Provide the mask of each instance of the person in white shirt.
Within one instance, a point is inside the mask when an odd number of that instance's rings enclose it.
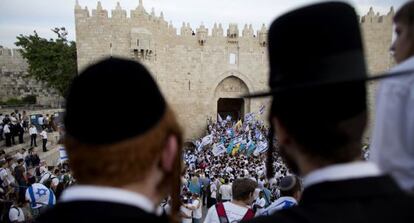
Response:
[[[251,220],[254,216],[254,212],[250,207],[254,200],[254,192],[257,187],[257,183],[256,182],[246,178],[235,179],[232,186],[233,188],[233,197],[232,201],[217,204],[213,206],[208,210],[204,223],[221,223],[220,218],[227,218],[228,222],[238,222],[244,220]]]
[[[255,212],[257,216],[262,214],[260,213],[262,213],[264,209],[266,204],[266,200],[265,200],[263,191],[259,188],[257,188],[259,191],[258,196],[255,201],[253,205]]]
[[[34,147],[33,146],[37,147],[37,143],[36,140],[38,132],[36,127],[32,124],[29,129],[29,132],[31,139],[30,147]]]
[[[217,186],[213,179],[210,183],[210,197],[208,201],[208,208],[212,207],[211,206],[216,204],[217,200]]]
[[[39,181],[40,184],[44,184],[45,186],[49,187],[53,190],[55,190],[59,183],[59,179],[49,171],[45,170],[42,168],[40,168],[41,173],[41,177]],[[49,184],[51,185],[48,185]]]
[[[12,144],[12,135],[10,127],[10,123],[7,122],[7,124],[6,122],[3,128],[3,130],[5,137],[6,143],[6,147],[10,147]]]
[[[192,221],[193,211],[189,208],[186,206],[191,202],[190,200],[191,196],[192,195],[188,194],[187,195],[183,200],[183,204],[180,209],[180,213],[182,221],[180,222],[185,223],[192,223]]]
[[[0,163],[0,178],[3,183],[2,182],[2,187],[8,189],[12,189],[12,187],[16,186],[16,181],[13,175],[11,170],[13,170],[15,165],[13,161],[13,158],[7,155],[6,154],[5,160],[1,160]]]
[[[202,203],[199,195],[195,193],[193,193],[191,198],[191,203],[184,205],[187,208],[191,210],[192,210],[192,222],[195,223],[201,223],[202,219]]]
[[[48,151],[46,147],[47,142],[48,138],[47,133],[45,128],[43,128],[43,130],[40,134],[40,135],[42,138],[42,146],[43,152],[47,152]]]
[[[38,118],[38,124],[42,129],[44,126],[44,119],[43,115],[40,115]]]
[[[40,183],[33,183],[33,181],[29,183],[32,183],[26,190],[25,196],[27,201],[28,201],[34,214],[34,217],[36,217],[50,207],[51,207],[56,204],[56,198],[52,190],[48,188],[44,185]]]
[[[9,219],[9,221],[14,223],[25,222],[25,215],[22,208],[25,205],[21,202],[17,204],[13,204],[10,208],[8,215]]]
[[[396,35],[396,39],[392,46],[393,55],[398,65],[391,70],[391,72],[405,71],[410,70],[411,74],[403,76],[390,78],[383,80],[377,93],[377,98],[375,122],[372,137],[372,143],[370,147],[370,160],[376,163],[382,171],[390,174],[404,190],[414,193],[414,112],[414,72],[414,22],[411,18],[414,13],[414,1],[409,1],[395,15],[394,20]]]
[[[232,188],[229,184],[229,182],[228,178],[225,178],[224,180],[224,184],[220,186],[219,191],[219,192],[221,199],[222,202],[230,201],[232,197]]]
[[[3,121],[4,117],[2,113],[0,113],[0,141],[4,139],[3,136],[3,132],[4,122]]]

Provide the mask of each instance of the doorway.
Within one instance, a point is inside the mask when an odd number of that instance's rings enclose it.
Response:
[[[230,116],[234,122],[235,121],[240,120],[244,115],[244,99],[240,98],[219,98],[217,102],[217,113],[221,116],[223,120],[228,116]]]

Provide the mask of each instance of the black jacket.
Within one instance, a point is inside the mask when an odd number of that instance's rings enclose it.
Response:
[[[367,223],[371,222],[376,223],[401,223],[403,222],[410,223],[414,222],[414,198],[404,193],[390,177],[385,176],[379,177],[371,177],[320,183],[310,186],[304,190],[302,198],[298,206],[277,212],[270,216],[256,218],[251,221],[260,223],[264,222],[291,223],[295,222],[318,223]]]
[[[84,223],[107,222],[124,222],[128,223],[146,222],[154,223],[161,222],[168,222],[167,216],[157,216],[147,212],[137,207],[118,203],[94,201],[73,201],[71,202],[67,202],[59,203],[55,206],[47,211],[36,219],[36,222],[43,223],[75,223]]]

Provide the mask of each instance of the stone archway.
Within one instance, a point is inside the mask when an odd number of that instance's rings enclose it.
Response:
[[[228,115],[234,120],[240,119],[244,117],[244,114],[250,112],[250,100],[241,97],[241,96],[250,93],[249,89],[245,82],[240,78],[233,75],[230,75],[221,80],[217,86],[215,90],[213,104],[214,102],[216,114],[220,114],[223,119]]]

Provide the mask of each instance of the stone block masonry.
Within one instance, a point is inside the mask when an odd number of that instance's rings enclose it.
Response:
[[[166,21],[162,12],[158,17],[153,10],[148,13],[140,0],[138,6],[130,11],[130,18],[118,2],[110,17],[107,10],[103,9],[99,1],[96,8],[91,11],[76,3],[74,11],[75,15],[78,67],[80,71],[89,65],[104,57],[115,56],[128,58],[139,61],[146,65],[157,81],[166,97],[176,112],[180,121],[185,128],[185,140],[191,140],[204,134],[207,118],[216,119],[217,113],[241,116],[248,112],[258,111],[262,104],[268,104],[269,99],[233,101],[233,107],[219,108],[219,99],[229,99],[240,100],[240,95],[266,89],[268,72],[267,37],[268,31],[265,25],[258,31],[253,30],[252,26],[246,23],[241,30],[237,24],[232,24],[225,30],[220,23],[213,26],[210,30],[203,25],[193,29],[189,23],[183,23],[177,35],[177,29],[171,23]],[[393,9],[386,15],[380,15],[371,8],[369,12],[360,19],[369,71],[376,73],[388,70],[393,63],[388,49],[391,45]],[[374,90],[374,86],[369,88],[371,96]],[[136,101],[138,105],[145,109],[144,105]],[[373,103],[370,106],[372,112]]]

